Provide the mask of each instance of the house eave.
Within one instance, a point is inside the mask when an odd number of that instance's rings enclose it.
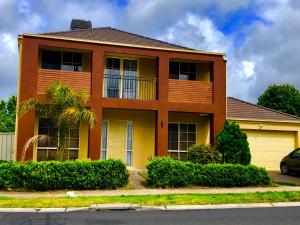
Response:
[[[52,35],[48,35],[28,34],[23,34],[22,36],[18,35],[18,39],[24,37],[31,37],[48,39],[61,40],[69,41],[78,42],[90,43],[107,45],[118,46],[122,46],[136,48],[151,49],[165,51],[170,51],[179,52],[190,53],[201,54],[212,55],[221,56],[225,57],[225,53],[213,52],[209,52],[197,50],[183,49],[167,48],[151,46],[146,46],[129,44],[110,42],[91,40],[89,40],[77,38],[65,37],[61,37]]]
[[[231,117],[227,117],[227,120],[234,121],[252,122],[262,122],[279,123],[293,123],[300,124],[300,119],[299,121],[295,120],[283,120],[267,119],[261,119],[245,118]]]

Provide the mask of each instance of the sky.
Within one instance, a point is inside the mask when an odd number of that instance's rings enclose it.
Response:
[[[92,20],[93,27],[109,26],[196,49],[201,50],[222,52],[226,54],[227,60],[227,96],[231,96],[255,103],[257,99],[270,84],[291,83],[300,90],[300,71],[298,67],[300,63],[300,0],[0,0],[0,99],[6,99],[11,95],[15,95],[17,91],[18,57],[17,34],[34,33],[68,30],[72,18]]]

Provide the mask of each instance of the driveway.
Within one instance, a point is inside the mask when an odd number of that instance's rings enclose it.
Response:
[[[299,185],[300,187],[300,175],[294,175],[296,174],[290,175],[283,175],[279,172],[281,171],[268,171],[268,172],[275,182],[288,182],[293,183],[298,186]]]

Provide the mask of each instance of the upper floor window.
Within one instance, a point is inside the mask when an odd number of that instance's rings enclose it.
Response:
[[[189,80],[196,80],[196,63],[184,62],[170,62],[169,65],[169,77],[170,79]]]
[[[120,69],[121,64],[121,60],[118,58],[106,58],[106,66],[105,70],[106,68],[105,74],[110,75],[116,76],[120,76],[120,72],[121,68]]]
[[[42,54],[41,67],[43,69],[63,70],[74,71],[82,71],[82,53],[72,52],[66,52],[47,50],[42,50]]]

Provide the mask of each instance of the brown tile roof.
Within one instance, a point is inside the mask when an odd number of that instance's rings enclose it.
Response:
[[[300,118],[295,116],[284,113],[264,107],[247,102],[231,97],[227,97],[227,118],[246,119],[268,120],[277,121],[296,121],[300,122]]]
[[[180,49],[187,50],[192,50],[192,49],[178,45],[162,41],[147,37],[132,33],[113,28],[109,27],[101,27],[99,28],[85,29],[69,31],[53,32],[39,34],[42,35],[48,35],[60,37],[65,37],[89,40],[95,41],[108,42],[122,44],[127,44],[141,46],[157,47],[164,48]]]

